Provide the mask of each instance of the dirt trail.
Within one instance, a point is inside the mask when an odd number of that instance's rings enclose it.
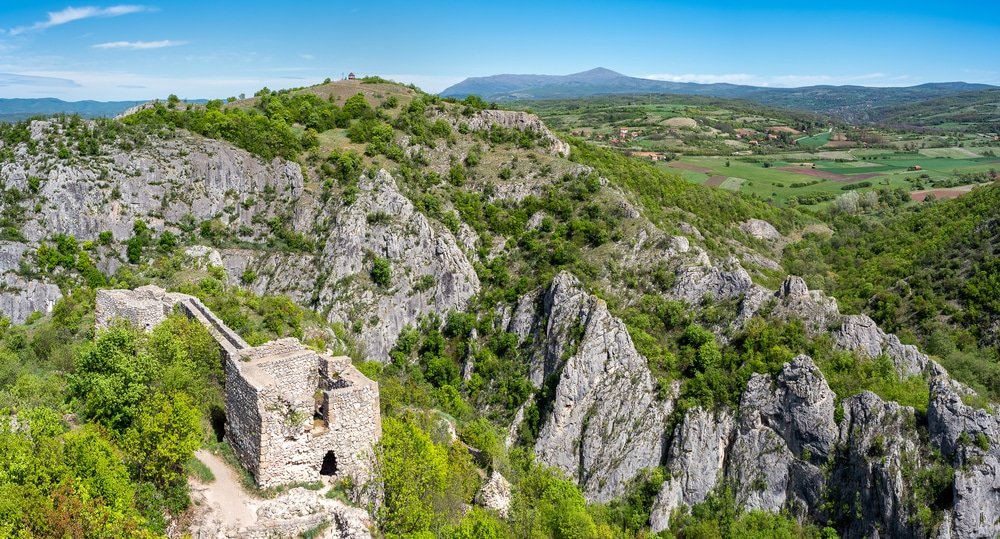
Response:
[[[212,513],[221,520],[223,527],[229,529],[235,529],[256,523],[257,517],[257,510],[260,502],[243,488],[237,475],[221,458],[204,449],[195,452],[195,456],[209,468],[215,476],[215,480],[207,484],[200,483],[192,480],[192,488],[202,493],[206,503],[212,507]]]

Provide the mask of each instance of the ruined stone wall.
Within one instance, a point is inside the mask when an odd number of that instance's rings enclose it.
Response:
[[[338,476],[352,477],[356,483],[364,481],[370,474],[374,456],[373,445],[381,436],[381,426],[378,384],[368,379],[353,367],[349,366],[342,376],[353,378],[351,385],[329,391],[329,429],[331,438],[337,441],[335,450],[338,464]]]
[[[251,348],[241,351],[239,359],[243,362],[254,362],[261,359],[273,356],[281,355],[293,352],[303,348],[302,344],[295,338],[282,338]]]
[[[133,290],[98,290],[96,296],[96,305],[95,316],[97,329],[106,329],[115,319],[124,319],[136,327],[148,331],[166,319],[171,312],[175,304],[191,296],[181,294],[169,293],[155,286],[145,286]]]
[[[225,413],[226,417],[225,436],[238,459],[253,476],[258,477],[261,452],[260,442],[261,436],[262,415],[259,407],[259,397],[258,390],[244,378],[237,363],[228,360],[224,362],[225,378]]]
[[[298,353],[277,359],[265,357],[254,363],[240,365],[247,382],[263,387],[259,393],[258,408],[261,412],[261,426],[259,435],[260,451],[259,469],[256,477],[260,487],[299,482],[310,482],[319,480],[319,465],[314,462],[313,455],[316,451],[310,446],[314,441],[311,434],[318,381],[318,355],[313,351],[305,350],[299,345]]]
[[[222,348],[225,379],[226,438],[238,459],[264,488],[293,483],[320,481],[323,462],[330,451],[336,457],[336,477],[351,477],[357,484],[366,481],[370,473],[374,446],[381,434],[378,385],[359,372],[347,357],[333,357],[310,350],[294,338],[280,339],[252,348],[196,298],[181,294],[171,294],[153,285],[133,290],[101,290],[97,296],[97,325],[103,328],[119,317],[147,331],[164,320],[176,306],[188,316],[204,325]]]
[[[227,326],[206,307],[198,298],[187,296],[179,302],[180,309],[188,316],[198,321],[208,329],[219,345],[225,360],[234,360],[240,351],[248,349],[249,345],[234,331]]]
[[[267,385],[258,395],[261,416],[259,468],[255,476],[261,487],[321,480],[321,466],[328,452],[333,451],[337,466],[335,477],[350,477],[359,482],[366,480],[371,468],[372,447],[381,434],[378,389],[376,384],[366,378],[349,364],[347,358],[331,358],[304,348],[295,340],[296,348],[277,359],[265,356],[249,364],[241,365],[243,374],[250,383]],[[322,402],[320,420],[314,420],[318,396]]]

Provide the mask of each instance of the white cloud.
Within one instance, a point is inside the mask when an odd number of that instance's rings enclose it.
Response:
[[[139,50],[156,49],[184,45],[188,43],[187,41],[161,40],[157,41],[119,41],[102,43],[93,45],[92,48],[103,49],[118,49]]]
[[[104,8],[90,6],[86,7],[67,7],[60,11],[46,13],[48,17],[46,21],[39,21],[31,25],[12,28],[8,32],[11,36],[31,31],[36,31],[85,19],[99,17],[115,17],[129,14],[152,11],[150,7],[138,5],[117,5]]]
[[[81,87],[74,80],[66,78],[31,75],[12,73],[0,73],[0,87],[24,86],[45,87]]]

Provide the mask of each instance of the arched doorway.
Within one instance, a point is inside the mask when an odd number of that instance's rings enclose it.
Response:
[[[323,459],[320,471],[320,474],[324,476],[334,476],[337,472],[337,463],[335,454],[332,450],[327,452]]]

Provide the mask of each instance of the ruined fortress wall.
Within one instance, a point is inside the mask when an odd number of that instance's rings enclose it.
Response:
[[[235,360],[239,352],[250,347],[237,333],[227,326],[198,299],[187,295],[179,304],[182,311],[189,317],[198,321],[208,329],[220,347],[224,360],[230,361]]]
[[[357,383],[329,391],[329,427],[331,437],[337,441],[335,449],[338,465],[338,475],[350,476],[357,482],[362,482],[369,477],[373,461],[373,445],[381,436],[381,423],[378,384],[366,378],[351,365],[349,369],[355,371],[366,383]]]
[[[147,332],[166,319],[170,313],[173,306],[173,302],[164,291],[155,287],[142,287],[134,291],[126,290],[98,290],[96,295],[95,324],[98,329],[106,329],[114,320],[122,319],[127,321],[134,326]]]
[[[226,419],[225,436],[238,459],[256,478],[259,473],[259,465],[261,458],[261,439],[262,415],[258,407],[259,399],[258,390],[243,377],[238,365],[234,361],[225,360],[224,364],[225,376],[225,411]]]
[[[168,293],[154,285],[131,290],[102,290],[97,293],[97,327],[106,327],[116,319],[123,319],[146,331],[165,320],[175,307],[207,328],[222,349],[225,378],[226,437],[238,459],[264,488],[293,483],[318,481],[328,452],[336,457],[335,477],[351,477],[358,483],[366,481],[370,474],[374,446],[381,434],[378,385],[359,372],[347,357],[332,357],[309,349],[293,338],[275,340],[257,347],[251,347],[196,298],[187,295]],[[317,400],[322,403],[316,420]]]

